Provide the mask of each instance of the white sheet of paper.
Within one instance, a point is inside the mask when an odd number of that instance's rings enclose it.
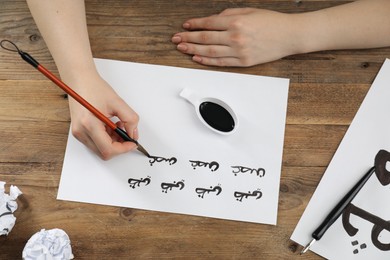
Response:
[[[81,144],[70,133],[68,141],[57,199],[195,215],[259,223],[276,224],[279,187],[289,80],[285,79],[230,73],[217,72],[98,59],[94,60],[102,76],[117,92],[140,116],[139,129],[141,145],[152,155],[167,158],[175,157],[177,162],[171,165],[165,161],[155,163],[151,166],[150,159],[136,151],[116,157],[108,161],[103,161]],[[188,87],[200,96],[217,98],[225,102],[235,111],[239,118],[239,127],[234,134],[225,136],[212,131],[202,124],[196,116],[195,109],[190,103],[179,96],[180,91]],[[233,166],[241,166],[253,169],[263,168],[266,174],[262,177],[248,170],[235,176]],[[220,167],[214,172],[208,167],[192,167],[190,160],[208,163],[215,161]],[[129,179],[140,180],[132,189],[128,183]],[[208,189],[200,198],[197,188]],[[247,193],[240,199],[234,196],[235,192]],[[162,183],[170,183],[171,187],[163,190]],[[222,191],[217,195],[218,188],[214,188],[219,186]],[[184,184],[184,188],[178,185],[179,181]],[[147,185],[146,177],[151,181]]]
[[[390,151],[390,126],[388,118],[390,111],[390,60],[387,59],[378,74],[349,128],[308,205],[293,234],[291,239],[302,245],[306,245],[311,239],[311,235],[314,231],[338,202],[374,164],[375,155],[382,149]],[[341,217],[332,225],[322,238],[312,246],[311,250],[328,259],[390,259],[390,251],[378,249],[372,242],[371,235],[374,224],[356,215],[351,215],[350,222],[359,231],[353,236],[349,236],[343,226]],[[390,208],[389,204],[390,192],[389,185],[383,187],[374,173],[366,184],[354,199],[352,204],[386,221],[390,221]],[[382,244],[390,244],[390,232],[383,230],[378,237]]]

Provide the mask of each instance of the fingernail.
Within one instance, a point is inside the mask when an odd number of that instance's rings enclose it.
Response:
[[[177,49],[181,51],[186,51],[187,50],[187,46],[183,44],[179,44],[178,46],[177,44]]]
[[[201,57],[197,56],[193,56],[192,60],[193,58],[193,61],[197,62],[201,62],[202,61]]]
[[[189,29],[190,28],[190,24],[186,22],[186,23],[183,24],[183,28],[185,29]]]
[[[181,41],[181,37],[180,36],[176,36],[176,35],[172,37],[172,42],[175,43],[180,43]]]

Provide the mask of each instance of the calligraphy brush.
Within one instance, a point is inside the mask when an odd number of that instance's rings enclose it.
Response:
[[[301,255],[308,251],[311,246],[317,241],[320,240],[325,233],[329,228],[338,218],[342,214],[344,210],[362,188],[369,179],[375,170],[375,165],[368,170],[368,171],[351,189],[339,202],[327,216],[317,229],[312,233],[312,238],[311,242],[304,247],[300,253]]]
[[[1,40],[0,44],[2,48],[9,51],[18,52],[22,59],[24,60],[35,68],[59,87],[72,97],[83,106],[87,109],[105,124],[119,135],[123,140],[132,142],[137,145],[137,150],[139,151],[148,157],[150,157],[149,153],[135,140],[130,137],[125,131],[120,128],[107,117],[88,102],[64,83],[48,70],[40,64],[31,56],[27,53],[21,50],[12,42],[8,40]],[[15,50],[5,47],[3,43],[7,42],[15,47]]]

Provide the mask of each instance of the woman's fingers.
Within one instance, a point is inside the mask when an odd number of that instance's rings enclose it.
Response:
[[[243,63],[243,60],[236,57],[220,57],[216,58],[204,56],[194,55],[192,59],[192,60],[201,64],[210,66],[229,67],[240,67],[249,66],[245,63]]]
[[[184,53],[202,56],[213,57],[234,57],[236,56],[235,52],[232,48],[228,46],[218,45],[205,45],[189,43],[180,43],[177,47],[177,49]]]
[[[201,18],[195,18],[187,20],[183,25],[183,28],[187,30],[213,30],[220,31],[227,30],[229,25],[230,18],[228,16],[212,15],[212,16]]]
[[[228,35],[225,31],[194,31],[190,32],[182,32],[175,34],[172,38],[172,42],[178,44],[176,43],[187,42],[203,44],[214,44],[218,45],[226,43],[229,40]]]
[[[110,108],[112,110],[112,114],[118,117],[122,126],[130,137],[136,140],[138,139],[138,132],[137,128],[139,120],[139,117],[137,113],[132,109],[131,109],[129,105],[121,99],[114,103],[113,104]]]

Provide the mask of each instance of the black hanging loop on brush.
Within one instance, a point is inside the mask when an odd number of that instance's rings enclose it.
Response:
[[[32,57],[27,53],[22,51],[23,50],[19,49],[17,45],[11,41],[7,40],[3,40],[0,42],[0,46],[7,51],[18,52],[22,58],[24,60],[34,67],[37,68],[39,65],[39,63]],[[11,45],[14,47],[12,48],[8,47],[5,45],[6,43]]]
[[[8,40],[3,40],[0,42],[0,46],[4,49],[9,51],[16,52],[20,53],[21,51],[17,46],[16,44]],[[14,48],[10,48],[5,45],[5,43],[11,44]]]

